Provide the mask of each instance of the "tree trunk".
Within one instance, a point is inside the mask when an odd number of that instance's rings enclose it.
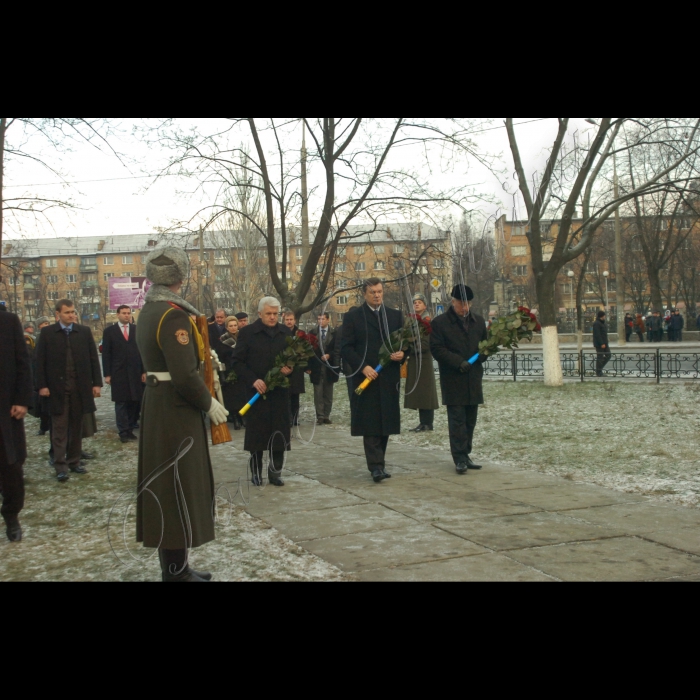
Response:
[[[648,274],[650,285],[652,310],[662,313],[663,311],[663,305],[662,292],[661,288],[659,270],[649,265]]]
[[[545,385],[555,387],[563,386],[563,375],[560,358],[560,351],[558,333],[556,322],[555,293],[555,281],[550,279],[545,272],[536,281],[538,303],[539,307],[538,311],[542,330],[544,377]]]

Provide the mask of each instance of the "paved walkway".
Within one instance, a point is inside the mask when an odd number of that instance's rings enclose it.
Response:
[[[235,444],[212,448],[217,486],[225,486],[233,496],[241,482],[249,514],[262,520],[305,549],[340,568],[353,579],[368,581],[601,581],[700,580],[700,510],[661,505],[643,497],[544,475],[531,470],[507,468],[486,463],[483,470],[458,477],[448,454],[389,443],[387,469],[394,478],[374,485],[365,466],[362,439],[350,437],[343,428],[317,427],[311,445],[294,439],[287,463],[284,489],[268,486],[258,489],[247,485],[245,453],[241,452],[243,432],[233,433]]]

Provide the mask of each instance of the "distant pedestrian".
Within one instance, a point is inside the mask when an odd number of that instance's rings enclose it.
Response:
[[[654,342],[654,337],[652,329],[653,323],[653,316],[650,311],[647,315],[645,322],[647,333],[647,342]]]
[[[635,324],[635,330],[638,336],[640,342],[643,343],[644,341],[644,335],[646,328],[646,324],[641,314],[636,314]]]
[[[651,331],[651,336],[652,342],[661,342],[663,335],[663,324],[662,319],[659,311],[654,311],[652,315],[650,323]]]
[[[122,305],[117,310],[118,322],[105,330],[103,337],[102,364],[105,382],[111,386],[111,398],[115,405],[116,421],[119,437],[122,443],[138,440],[133,431],[139,427],[139,419],[146,378],[145,372],[136,339],[137,328],[132,322],[132,310],[128,305]]]
[[[680,313],[680,309],[675,309],[674,313],[670,319],[670,327],[672,331],[673,335],[673,342],[682,342],[684,325],[684,318]]]
[[[662,329],[663,327],[663,332],[667,333],[667,337],[669,342],[673,342],[673,330],[671,326],[671,319],[672,311],[667,309],[664,315]],[[663,334],[662,339],[663,341]]]
[[[624,321],[626,337],[626,342],[630,343],[630,339],[634,329],[634,320],[630,313],[626,313]]]
[[[419,425],[411,432],[433,431],[434,421],[434,411],[440,407],[437,395],[433,358],[430,348],[430,338],[426,337],[408,350],[407,380],[405,386],[404,408],[419,411]],[[414,310],[415,315],[426,321],[430,321],[425,296],[417,293],[413,298]]]
[[[611,355],[606,324],[606,315],[604,311],[598,311],[597,318],[593,325],[593,342],[597,352],[596,373],[597,377],[602,377],[604,368],[611,359]]]
[[[700,330],[700,314],[698,314],[696,321],[696,327],[699,332]]]
[[[31,401],[32,388],[29,358],[19,318],[6,311],[0,314],[0,387],[0,491],[2,495],[2,506],[0,510],[6,525],[6,534],[10,542],[19,542],[22,538],[22,531],[18,517],[24,505],[24,487],[23,466],[27,455],[25,438],[24,419]]]
[[[66,482],[69,477],[68,470],[80,474],[88,473],[81,465],[83,415],[96,412],[94,399],[100,396],[100,389],[103,385],[97,350],[90,328],[77,324],[73,300],[63,299],[56,303],[58,322],[43,329],[37,344],[37,384],[40,396],[50,397],[50,411],[52,415],[52,446],[54,451],[56,475],[59,482]]]
[[[293,428],[299,425],[300,395],[305,393],[305,369],[296,367],[293,371],[289,378],[290,414],[290,423]],[[294,312],[287,310],[283,315],[284,324],[294,336],[299,330]]]
[[[319,344],[315,351],[316,356],[309,362],[310,374],[310,380],[314,387],[314,400],[317,425],[332,424],[330,417],[332,411],[334,396],[334,388],[339,379],[339,375],[334,369],[339,364],[335,361],[337,357],[336,346],[337,341],[336,332],[330,326],[330,314],[324,312],[318,316],[318,326],[311,331],[318,338]]]

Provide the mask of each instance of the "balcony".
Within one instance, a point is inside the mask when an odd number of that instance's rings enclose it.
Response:
[[[89,288],[93,288],[98,286],[98,281],[96,280],[82,280],[81,283],[81,287],[86,289]]]
[[[83,272],[96,272],[98,271],[98,267],[96,263],[94,264],[87,264],[81,263],[80,267],[80,271]]]

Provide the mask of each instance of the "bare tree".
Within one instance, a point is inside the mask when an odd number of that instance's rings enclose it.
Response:
[[[218,219],[233,215],[247,220],[264,240],[271,287],[285,306],[294,310],[298,317],[321,304],[329,286],[339,245],[352,224],[366,224],[365,234],[387,217],[433,220],[437,210],[453,207],[468,209],[477,198],[465,185],[435,191],[429,184],[429,171],[415,163],[408,167],[398,165],[398,158],[409,146],[432,162],[433,167],[449,168],[457,159],[480,158],[469,136],[475,125],[469,120],[443,119],[296,118],[286,119],[230,118],[227,127],[213,134],[183,133],[171,119],[154,130],[159,146],[173,149],[173,156],[163,173],[176,173],[197,183],[195,189],[215,201],[196,212],[189,222],[178,222],[176,226],[211,225]],[[310,186],[308,201],[316,222],[311,233],[309,251],[297,281],[292,283],[288,257],[291,231],[299,231],[303,219],[302,206],[306,200],[301,185],[301,123],[305,125],[309,147],[308,165]],[[243,185],[256,189],[262,197],[262,220],[240,206],[230,192]],[[251,156],[239,143],[242,134],[249,140]]]
[[[563,378],[559,355],[555,292],[557,278],[564,265],[580,256],[590,246],[595,233],[623,204],[641,196],[670,189],[687,180],[686,174],[678,171],[684,163],[696,155],[699,145],[698,130],[700,120],[669,119],[603,118],[597,123],[591,143],[582,144],[576,138],[570,148],[566,147],[571,118],[557,118],[557,131],[544,172],[541,176],[529,177],[523,164],[513,118],[506,118],[506,127],[520,192],[527,211],[529,224],[527,233],[537,290],[538,307],[543,330],[545,385],[562,386]],[[615,153],[628,153],[651,144],[664,144],[668,158],[663,161],[663,167],[636,180],[633,186],[616,198],[609,178],[610,162]],[[544,222],[553,219],[561,220],[550,259],[544,260]],[[635,128],[635,136],[618,143],[617,138],[626,126]],[[578,209],[583,211],[582,222],[573,222]]]

